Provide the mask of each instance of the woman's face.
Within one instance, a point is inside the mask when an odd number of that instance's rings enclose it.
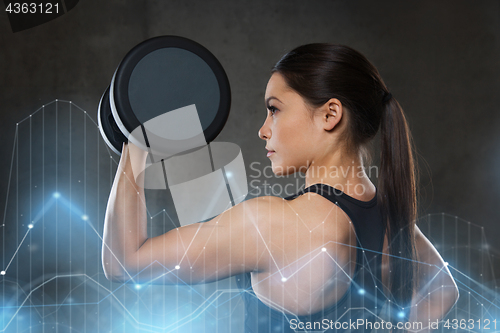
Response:
[[[305,172],[315,156],[316,145],[318,136],[318,127],[315,123],[311,115],[311,111],[307,106],[303,98],[296,92],[287,85],[282,75],[278,73],[274,73],[271,77],[266,88],[265,99],[267,110],[267,117],[263,125],[259,131],[259,137],[266,141],[266,149],[269,151],[267,155],[272,163],[272,167],[274,175],[283,175],[292,174],[297,171]]]

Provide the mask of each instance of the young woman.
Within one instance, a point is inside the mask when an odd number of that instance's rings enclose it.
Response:
[[[243,273],[247,274],[245,297],[247,308],[246,331],[279,332],[350,329],[345,323],[361,318],[374,323],[385,302],[395,320],[422,323],[413,330],[425,331],[429,322],[443,317],[457,301],[458,290],[448,269],[437,251],[416,226],[416,177],[409,130],[401,107],[388,90],[375,67],[360,53],[346,46],[327,44],[310,44],[296,48],[287,54],[274,66],[265,94],[267,117],[259,132],[276,176],[300,172],[305,174],[306,189],[289,198],[266,196],[244,201],[209,221],[181,227],[154,238],[147,238],[144,190],[134,181],[133,164],[144,165],[147,154],[129,143],[125,145],[109,200],[104,230],[103,264],[106,277],[116,281],[139,280],[169,283],[196,283],[212,281]],[[363,167],[369,157],[369,144],[381,128],[381,162],[377,187],[370,181]],[[370,331],[370,326],[355,328]]]

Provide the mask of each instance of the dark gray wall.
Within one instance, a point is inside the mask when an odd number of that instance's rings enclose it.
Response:
[[[12,34],[5,14],[0,14],[0,137],[2,144],[0,151],[0,202],[4,202],[16,123],[44,104],[58,98],[72,101],[88,111],[94,119],[100,96],[108,85],[116,67],[128,50],[147,38],[167,34],[184,36],[202,44],[215,54],[227,71],[232,87],[232,113],[218,140],[234,142],[241,146],[247,165],[255,161],[268,165],[263,143],[256,135],[265,117],[263,98],[270,67],[289,49],[304,43],[327,42],[346,44],[364,53],[378,68],[393,94],[405,109],[419,155],[422,194],[420,204],[421,214],[446,212],[484,227],[491,243],[500,235],[498,204],[500,200],[500,16],[500,1],[399,1],[296,1],[199,1],[179,0],[151,1],[113,0],[109,1],[83,0],[65,16],[38,27]],[[276,180],[283,183],[290,180]]]
[[[15,123],[45,103],[57,98],[73,101],[94,115],[100,95],[107,86],[118,63],[129,49],[146,38],[166,34],[181,35],[201,43],[217,56],[227,71],[233,90],[232,114],[219,139],[236,142],[242,147],[246,161],[266,162],[263,146],[256,134],[264,116],[263,95],[270,66],[287,50],[302,43],[317,42],[345,43],[361,51],[376,65],[395,96],[405,109],[421,159],[423,195],[421,203],[421,212],[446,212],[485,226],[492,235],[499,234],[497,204],[500,199],[500,133],[499,92],[500,84],[500,1],[275,1],[106,1],[84,0],[66,15],[39,27],[13,34],[4,14],[0,22],[0,96],[2,157],[10,157]],[[0,174],[7,175],[7,162],[0,166]],[[7,177],[1,177],[0,184],[5,184]]]

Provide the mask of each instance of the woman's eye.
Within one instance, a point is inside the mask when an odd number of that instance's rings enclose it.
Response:
[[[271,112],[269,113],[273,114],[277,111],[279,110],[275,107],[273,106],[268,106],[267,109]]]

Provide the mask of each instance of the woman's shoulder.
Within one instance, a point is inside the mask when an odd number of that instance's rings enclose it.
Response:
[[[320,195],[315,193],[307,193],[292,200],[287,200],[283,198],[274,196],[263,196],[247,200],[242,203],[247,215],[251,216],[261,232],[272,229],[275,232],[280,229],[293,230],[300,232],[308,233],[319,232],[326,236],[330,235],[336,241],[341,241],[353,236],[354,229],[349,218],[345,212],[339,207]]]

